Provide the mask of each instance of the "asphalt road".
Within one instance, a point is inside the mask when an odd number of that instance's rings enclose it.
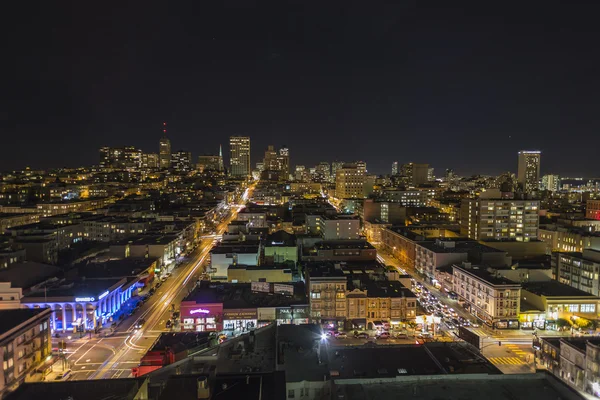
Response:
[[[482,326],[476,328],[468,328],[477,333],[483,340],[481,352],[488,360],[504,373],[509,374],[528,373],[535,372],[533,356],[532,337],[526,333],[520,332],[512,332],[518,336],[507,337],[511,332],[495,332]],[[396,259],[392,257],[386,252],[378,249],[378,253],[386,264],[398,268],[401,272],[410,274],[412,278],[424,285],[441,303],[446,304],[457,312],[457,314],[471,321],[476,319],[461,306],[458,302],[447,297],[441,292],[423,280],[414,270],[411,266],[403,265]],[[449,332],[449,335],[453,336],[458,331],[448,331],[442,324],[441,329]]]
[[[182,299],[193,289],[197,280],[206,267],[206,262],[210,251],[216,242],[212,237],[201,240],[198,246],[179,266],[174,269],[170,278],[166,280],[156,292],[140,308],[137,312],[122,321],[112,336],[106,337],[91,337],[85,336],[80,339],[67,340],[66,356],[73,372],[71,380],[122,378],[131,377],[131,368],[138,365],[142,357],[162,332],[171,331],[165,327],[166,322],[171,316],[171,305],[175,304],[177,308]],[[216,228],[215,232],[218,236],[225,231],[228,225],[237,215],[238,209],[234,209]],[[135,330],[134,326],[142,318],[146,321],[141,329]],[[53,347],[57,347],[59,339],[54,339]]]

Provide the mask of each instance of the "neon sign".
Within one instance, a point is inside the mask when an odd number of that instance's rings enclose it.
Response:
[[[98,300],[100,300],[107,296],[109,293],[109,291],[105,291],[105,292],[98,296]]]
[[[75,300],[77,302],[86,302],[95,301],[95,298],[93,297],[76,297]]]
[[[190,311],[190,314],[198,314],[196,313],[209,314],[210,312],[210,311],[206,309],[201,309],[201,308],[199,309],[195,309]]]

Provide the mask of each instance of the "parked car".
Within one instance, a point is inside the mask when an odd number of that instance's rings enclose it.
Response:
[[[363,339],[367,339],[369,338],[369,334],[365,332],[357,332],[359,333],[355,333],[354,337],[356,338]]]
[[[400,339],[407,339],[408,337],[408,335],[404,333],[399,333],[395,335],[395,338]]]
[[[384,332],[386,331],[382,332],[375,338],[380,339],[389,339],[391,336],[389,332]]]
[[[336,337],[334,338],[341,339],[345,339],[349,336],[344,332],[336,332],[334,336]]]

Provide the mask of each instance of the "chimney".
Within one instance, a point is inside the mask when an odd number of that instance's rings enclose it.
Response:
[[[209,399],[210,397],[210,389],[208,383],[208,377],[201,377],[197,379],[197,399]]]

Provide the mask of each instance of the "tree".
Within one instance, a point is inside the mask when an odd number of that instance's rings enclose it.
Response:
[[[562,318],[558,318],[556,321],[556,323],[557,327],[561,329],[565,328],[569,328],[571,327],[571,323],[568,319]]]
[[[413,337],[415,334],[415,330],[417,326],[417,323],[414,321],[408,321],[406,325],[413,331]]]

